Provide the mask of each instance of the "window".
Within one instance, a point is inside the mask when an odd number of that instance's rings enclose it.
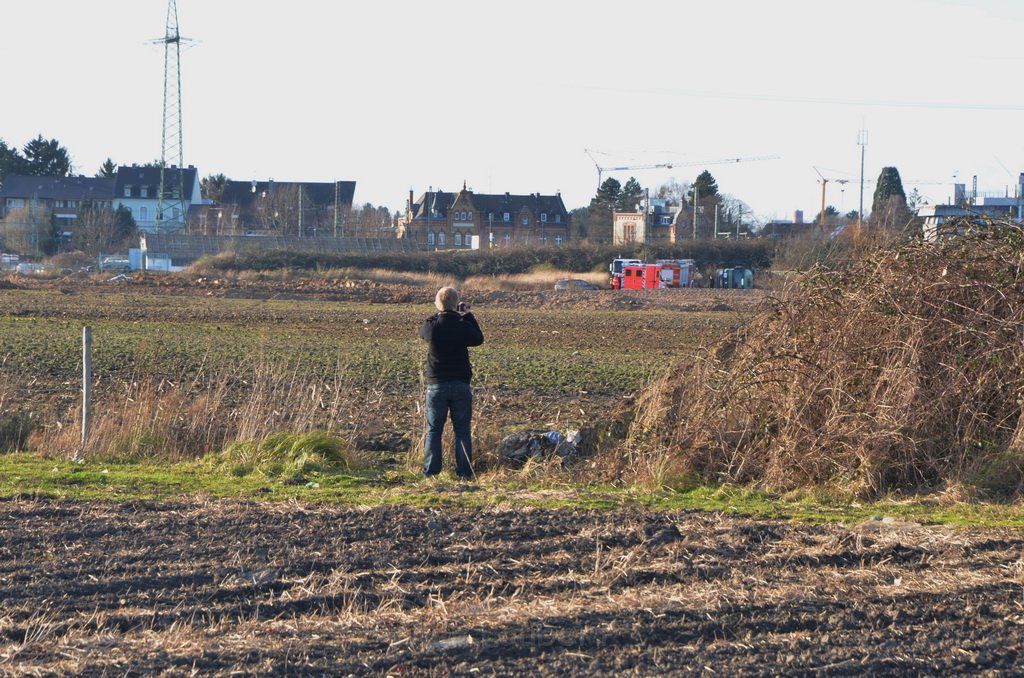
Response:
[[[462,235],[459,231],[454,234],[454,246],[457,247],[461,247],[462,245]]]
[[[510,213],[508,212],[504,212],[503,215],[503,221],[505,222],[509,222],[510,220]]]
[[[555,216],[555,220],[554,218],[555,223],[561,223],[561,215],[560,213],[556,213]]]
[[[547,234],[541,234],[539,238],[540,243],[544,245],[546,245],[548,240],[548,238]]]
[[[563,239],[561,235],[556,235],[555,238],[555,242],[556,246],[561,246]]]
[[[467,211],[466,214],[466,219],[468,220],[472,220],[473,218],[473,212],[471,211]]]
[[[545,224],[548,220],[548,214],[546,213],[541,213],[540,216],[540,221]]]
[[[437,238],[438,236],[438,246],[440,247],[444,247],[446,238],[445,237],[445,233],[443,232],[439,232]]]
[[[427,245],[430,246],[434,246],[435,242],[435,234],[432,232],[428,232],[427,235]]]
[[[124,197],[131,197],[132,187],[131,185],[125,185],[124,188]]]
[[[146,186],[141,186],[140,189],[140,197],[145,198],[149,197],[148,196],[148,187]]]
[[[511,238],[511,234],[509,233],[505,233],[503,237],[504,240],[506,245],[510,244]]]
[[[139,208],[140,221],[146,221],[148,216],[147,207],[143,206]]]
[[[522,225],[524,226],[528,226],[529,224],[529,219],[527,215],[522,216]]]

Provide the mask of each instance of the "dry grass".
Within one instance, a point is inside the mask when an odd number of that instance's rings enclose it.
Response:
[[[298,434],[320,431],[356,436],[367,417],[362,416],[362,408],[367,407],[366,384],[357,383],[340,368],[329,379],[318,375],[299,361],[279,362],[256,356],[251,362],[178,380],[149,375],[124,382],[119,392],[109,393],[94,404],[89,436],[84,452],[93,456],[129,461],[147,459],[174,461],[194,459],[238,441],[258,441],[283,430]],[[79,426],[57,426],[37,429],[29,440],[30,448],[71,457],[82,452]],[[80,404],[71,421],[81,421]]]
[[[530,273],[493,276],[475,276],[467,278],[463,285],[470,289],[488,291],[511,291],[545,289],[551,289],[556,281],[563,278],[572,278],[581,279],[600,286],[607,286],[609,277],[607,273],[600,272],[578,273],[556,270],[536,270]]]
[[[313,277],[326,280],[347,280],[388,285],[402,285],[414,287],[437,288],[448,285],[480,291],[509,291],[549,289],[561,278],[577,278],[606,287],[609,275],[601,272],[575,273],[542,266],[529,273],[494,275],[478,275],[459,280],[448,274],[432,272],[397,271],[388,269],[336,268],[319,270],[314,274],[307,270],[279,269],[268,271],[205,271],[198,267],[189,274],[203,273],[224,279],[242,282],[251,281],[297,281]]]
[[[884,248],[841,271],[817,269],[808,274],[744,328],[691,363],[681,365],[647,391],[632,435],[636,449],[676,472],[779,489],[830,483],[865,494],[963,483],[1003,497],[1019,496],[1024,483],[1024,433],[1021,409],[1024,375],[1024,238],[1019,228],[1006,225],[990,232],[933,245],[916,243]]]

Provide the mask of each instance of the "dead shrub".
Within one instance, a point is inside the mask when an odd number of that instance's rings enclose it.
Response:
[[[17,400],[13,394],[17,391],[11,382],[16,380],[16,376],[5,372],[0,372],[0,453],[16,452],[26,449],[28,439],[37,424],[31,413],[24,410],[21,406],[10,407]],[[0,369],[5,365],[6,359],[0,360]]]
[[[749,324],[693,360],[676,367],[644,395],[630,436],[635,450],[667,457],[674,472],[697,473],[706,479],[753,484],[778,490],[810,485],[834,485],[866,495],[963,483],[1003,496],[1019,496],[1022,486],[1022,388],[1024,381],[1024,236],[1018,226],[1003,223],[987,231],[934,244],[914,242],[883,248],[841,270],[813,269],[781,295],[769,298],[766,307]]]
[[[28,439],[35,427],[35,423],[26,412],[20,412],[0,413],[0,453],[14,452],[26,449]]]

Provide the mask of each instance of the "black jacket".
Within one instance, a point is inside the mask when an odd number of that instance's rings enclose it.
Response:
[[[472,372],[469,356],[468,347],[481,345],[484,340],[483,333],[471,312],[462,314],[452,311],[443,311],[427,319],[420,328],[419,337],[429,343],[428,356],[425,370],[427,382],[431,384],[454,380],[470,383]]]

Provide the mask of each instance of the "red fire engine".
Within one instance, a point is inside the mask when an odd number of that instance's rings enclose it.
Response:
[[[634,264],[622,266],[622,275],[613,279],[617,289],[659,289],[665,287],[662,278],[662,267],[657,264]]]

